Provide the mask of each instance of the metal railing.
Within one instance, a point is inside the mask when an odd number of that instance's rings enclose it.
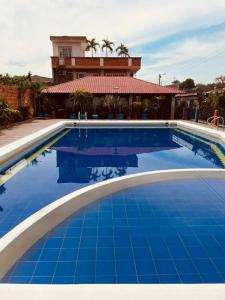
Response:
[[[78,112],[78,120],[83,120],[81,119],[86,120],[87,120],[87,112],[84,113],[84,114],[80,112]],[[81,118],[81,116],[82,116],[82,117]]]
[[[216,127],[217,129],[222,127],[223,131],[225,127],[225,125],[224,127],[225,123],[224,118],[221,116],[211,116],[213,117],[209,117],[207,120],[207,123],[208,125]]]

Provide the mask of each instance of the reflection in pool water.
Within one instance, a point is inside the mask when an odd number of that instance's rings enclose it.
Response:
[[[4,184],[0,188],[0,235],[3,235],[24,219],[44,206],[61,197],[75,190],[96,182],[134,173],[155,170],[183,168],[224,168],[224,158],[223,149],[218,145],[210,141],[176,129],[162,128],[163,129],[133,128],[93,129],[77,128],[71,130],[55,143],[41,154],[36,157],[28,166],[24,168]]]

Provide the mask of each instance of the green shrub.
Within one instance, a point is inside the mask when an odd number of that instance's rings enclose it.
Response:
[[[24,120],[26,120],[30,118],[31,116],[30,112],[30,108],[27,106],[23,106],[19,107],[19,112],[21,113],[23,121]]]

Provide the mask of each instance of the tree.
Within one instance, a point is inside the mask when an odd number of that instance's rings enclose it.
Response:
[[[34,111],[36,114],[37,110],[39,113],[41,110],[41,102],[42,90],[44,89],[44,85],[40,82],[31,82],[31,89],[33,93],[33,103]]]
[[[94,51],[96,54],[97,50],[97,47],[100,47],[99,43],[96,42],[96,39],[92,38],[91,40],[88,40],[88,45],[86,49],[86,51],[91,51],[92,55],[93,58],[94,55]]]
[[[215,79],[216,87],[219,88],[224,88],[225,86],[225,76],[221,75]]]
[[[129,57],[130,55],[129,56],[129,51],[128,46],[127,48],[124,44],[120,43],[122,44],[116,48],[116,52],[118,53],[118,57],[119,56]]]
[[[175,84],[180,84],[180,81],[176,79],[172,81],[171,84],[177,85]]]
[[[180,87],[181,90],[190,90],[194,88],[195,88],[195,83],[193,79],[189,78],[188,77],[185,81],[181,82],[179,87]]]
[[[79,90],[77,90],[77,91],[71,94],[70,94],[69,98],[72,103],[72,111],[74,114],[74,110],[75,106],[78,106],[81,113],[83,113],[87,111],[87,108],[91,99],[92,99],[92,95],[90,93],[83,89]]]
[[[106,57],[108,56],[108,52],[109,50],[111,54],[113,51],[113,49],[114,43],[110,41],[107,39],[103,39],[102,41],[103,43],[101,48],[103,52],[105,48],[106,53]]]

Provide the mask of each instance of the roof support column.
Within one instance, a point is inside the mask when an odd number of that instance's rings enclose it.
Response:
[[[175,96],[173,96],[171,102],[171,108],[170,119],[173,120],[175,115],[175,107],[176,101]]]
[[[129,112],[132,113],[132,103],[133,97],[131,93],[129,96]]]

